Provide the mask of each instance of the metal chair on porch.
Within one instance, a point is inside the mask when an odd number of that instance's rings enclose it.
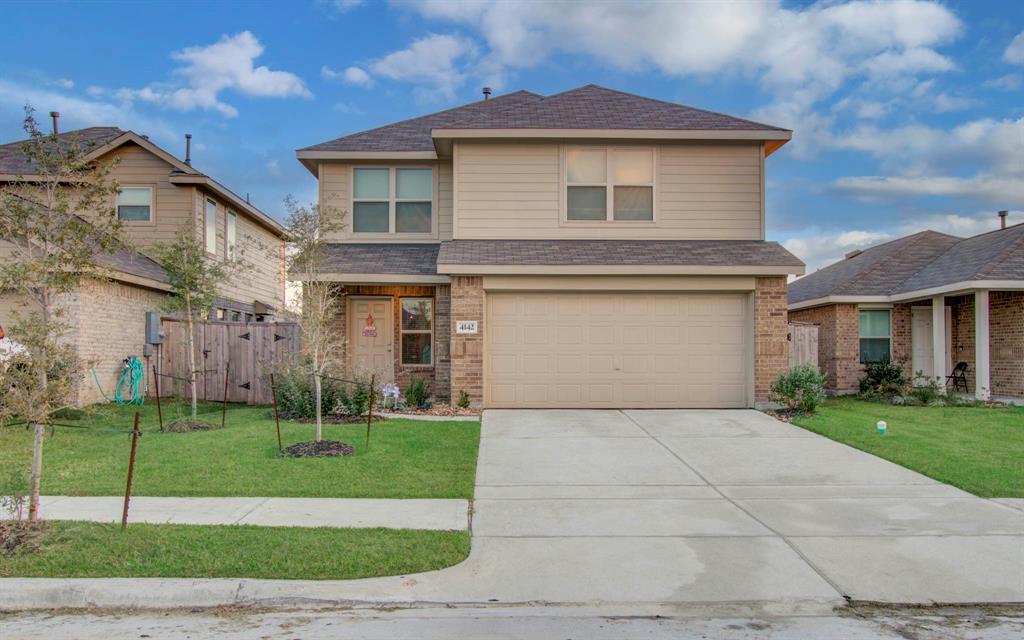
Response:
[[[946,377],[946,384],[948,386],[952,380],[954,392],[962,389],[963,393],[968,393],[968,387],[966,375],[968,364],[962,361],[956,364],[953,369],[951,374]]]

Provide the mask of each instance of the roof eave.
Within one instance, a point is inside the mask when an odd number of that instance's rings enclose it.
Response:
[[[432,130],[431,134],[434,139],[491,139],[495,138],[576,139],[658,139],[681,140],[739,140],[762,141],[789,141],[792,137],[792,132],[787,130],[769,129],[735,130],[713,129],[613,129],[517,128],[513,129],[503,128],[472,128],[468,129],[452,128],[437,128]]]
[[[278,222],[236,194],[208,176],[204,175],[184,175],[171,173],[168,180],[174,185],[197,185],[206,187],[244,212],[280,237],[285,238],[288,231]]]
[[[1009,280],[964,280],[928,288],[911,290],[883,295],[830,295],[788,303],[787,308],[792,311],[833,304],[862,304],[907,302],[915,300],[930,298],[939,295],[950,296],[962,294],[977,290],[1024,290],[1024,280],[1007,279]]]
[[[505,274],[528,275],[726,275],[788,276],[804,274],[805,266],[787,265],[609,265],[592,264],[584,265],[500,264],[472,264],[438,263],[437,268],[439,273],[454,275],[498,275]]]

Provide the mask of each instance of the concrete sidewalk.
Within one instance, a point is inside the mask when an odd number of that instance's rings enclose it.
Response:
[[[163,524],[291,526],[299,527],[394,528],[445,530],[464,530],[468,528],[468,501],[457,499],[355,499],[309,498],[219,497],[132,497],[128,522]],[[46,496],[41,499],[41,512],[44,519],[57,520],[80,520],[98,522],[120,522],[123,505],[123,497],[84,497]]]

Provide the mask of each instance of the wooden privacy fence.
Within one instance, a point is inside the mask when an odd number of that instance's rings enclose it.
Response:
[[[795,322],[790,322],[788,327],[790,344],[789,345],[789,366],[808,364],[818,367],[818,325],[813,323]]]
[[[197,395],[200,400],[222,401],[226,382],[228,402],[254,404],[273,404],[273,397],[268,375],[272,365],[299,350],[299,326],[293,322],[248,323],[220,321],[195,322],[195,343],[197,379]],[[161,323],[163,339],[158,358],[161,397],[188,396],[187,322],[170,318],[162,318]],[[156,394],[156,385],[152,383],[148,386],[150,394]]]

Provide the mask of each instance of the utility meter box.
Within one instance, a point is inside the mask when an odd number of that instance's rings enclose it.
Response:
[[[147,311],[145,320],[146,332],[146,343],[154,345],[162,343],[161,326],[159,313],[151,311]]]

